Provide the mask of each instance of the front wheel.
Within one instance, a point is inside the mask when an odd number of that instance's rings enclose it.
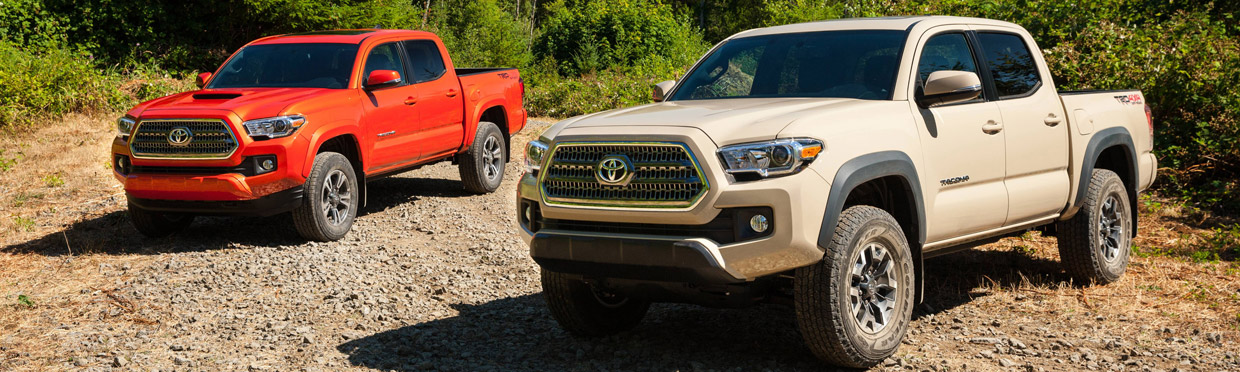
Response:
[[[461,154],[458,168],[464,188],[473,193],[485,194],[495,191],[502,182],[508,153],[505,140],[498,126],[489,122],[480,122],[477,129],[475,138],[469,150]]]
[[[1057,222],[1057,238],[1062,266],[1071,277],[1083,284],[1091,283],[1106,284],[1119,280],[1125,271],[1128,264],[1132,241],[1132,210],[1124,184],[1117,174],[1109,170],[1099,169],[1092,172],[1088,189],[1079,191],[1086,193],[1083,205],[1077,214],[1070,220]]]
[[[887,212],[871,206],[853,206],[842,213],[836,230],[822,262],[795,270],[794,303],[799,328],[807,347],[821,360],[840,366],[855,368],[872,367],[895,353],[907,329],[912,314],[915,281],[913,262],[907,241],[897,221]]]
[[[649,302],[609,292],[583,281],[569,278],[562,274],[543,269],[541,277],[543,296],[554,319],[569,333],[583,337],[600,337],[614,334],[634,328],[643,318],[650,306]]]
[[[334,241],[343,238],[350,229],[357,212],[359,199],[358,184],[354,170],[346,157],[338,153],[326,152],[317,155],[314,160],[314,164],[304,188],[304,195],[301,204],[291,212],[297,230],[303,238],[318,241]]]

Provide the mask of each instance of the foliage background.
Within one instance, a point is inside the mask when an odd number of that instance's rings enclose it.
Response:
[[[1142,89],[1154,111],[1161,171],[1159,191],[1210,208],[1240,210],[1240,88],[1240,2],[1199,0],[641,0],[218,0],[149,1],[131,0],[0,0],[0,126],[8,132],[70,112],[113,112],[143,100],[191,88],[190,77],[198,71],[213,71],[231,52],[252,39],[273,34],[335,28],[400,28],[432,30],[444,38],[458,66],[508,66],[521,68],[528,84],[527,107],[534,115],[563,117],[647,102],[651,84],[678,77],[712,45],[741,30],[758,27],[846,17],[934,14],[986,17],[1014,22],[1032,31],[1046,55],[1060,89]]]

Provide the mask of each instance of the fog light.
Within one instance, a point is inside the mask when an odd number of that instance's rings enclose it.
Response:
[[[266,159],[261,162],[260,167],[265,171],[270,171],[274,169],[275,165],[274,161],[271,159]]]
[[[130,171],[130,167],[128,157],[121,155],[117,155],[115,159],[114,169],[119,173],[123,175],[127,175]]]
[[[769,227],[768,219],[764,215],[758,214],[751,217],[750,222],[750,226],[753,231],[759,233],[765,232]]]

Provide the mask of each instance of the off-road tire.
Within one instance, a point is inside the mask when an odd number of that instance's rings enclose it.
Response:
[[[502,183],[508,154],[507,145],[502,133],[496,124],[484,121],[479,123],[474,140],[467,151],[459,155],[459,173],[465,189],[472,193],[483,194],[495,191]]]
[[[854,206],[844,211],[822,261],[796,270],[794,282],[794,305],[800,332],[806,345],[819,359],[838,366],[854,368],[866,368],[874,366],[895,353],[909,326],[914,303],[915,277],[913,261],[907,241],[897,221],[887,212],[871,206]],[[861,289],[860,282],[877,289],[872,293],[884,293],[889,297],[875,296],[870,298],[892,298],[886,322],[879,328],[876,321],[867,329],[857,317],[853,304],[852,290],[855,284]],[[876,272],[866,271],[867,264],[860,270],[866,280],[854,279],[853,272],[858,257],[880,249],[891,259],[883,267],[893,271],[890,276],[883,275],[886,288],[876,284]],[[868,291],[857,291],[859,302],[864,304]],[[885,262],[880,259],[866,262]]]
[[[1126,189],[1120,177],[1110,170],[1097,169],[1092,172],[1088,188],[1081,191],[1086,193],[1082,207],[1071,219],[1058,222],[1056,228],[1061,264],[1065,271],[1080,284],[1108,284],[1119,280],[1125,271],[1130,258],[1133,226],[1131,213],[1135,213],[1130,203]],[[1103,236],[1104,223],[1110,233],[1115,226],[1119,228],[1118,232],[1107,237]],[[1119,218],[1109,218],[1108,208],[1116,208]],[[1114,204],[1108,207],[1108,201]],[[1108,243],[1115,245],[1109,247]]]
[[[609,298],[612,304],[605,304],[600,298],[600,292],[584,281],[569,278],[562,274],[543,269],[541,276],[544,298],[553,317],[565,330],[574,335],[582,337],[598,337],[610,335],[629,330],[638,325],[649,309],[650,302],[616,295]]]
[[[165,237],[183,230],[192,224],[194,215],[171,213],[165,213],[146,210],[136,206],[131,203],[128,206],[128,211],[132,225],[143,235],[154,238]]]
[[[360,195],[356,174],[350,162],[344,155],[333,152],[323,152],[315,156],[313,167],[303,189],[304,193],[301,203],[290,213],[297,231],[305,239],[324,242],[339,240],[348,233],[359,209]],[[337,191],[334,199],[328,185],[329,181]],[[334,217],[328,209],[336,210]],[[344,207],[340,202],[348,203]]]

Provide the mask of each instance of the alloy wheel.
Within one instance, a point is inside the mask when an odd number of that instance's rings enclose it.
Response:
[[[348,218],[352,204],[352,191],[348,182],[348,178],[342,170],[335,169],[328,174],[324,181],[321,196],[324,216],[329,223],[334,226],[338,226],[345,222]]]
[[[1124,237],[1124,218],[1122,208],[1118,199],[1113,195],[1109,195],[1101,205],[1099,217],[1099,233],[1100,243],[1099,245],[1102,250],[1103,256],[1108,262],[1116,259],[1120,254],[1121,244]]]
[[[851,286],[849,290],[849,297],[853,315],[860,328],[867,333],[873,334],[883,330],[891,321],[895,311],[898,280],[894,262],[886,247],[880,243],[874,242],[866,245],[859,254],[854,263],[851,273]]]
[[[502,146],[499,139],[494,136],[488,136],[484,142],[482,149],[483,151],[484,174],[487,179],[492,181],[501,176],[503,161]]]

